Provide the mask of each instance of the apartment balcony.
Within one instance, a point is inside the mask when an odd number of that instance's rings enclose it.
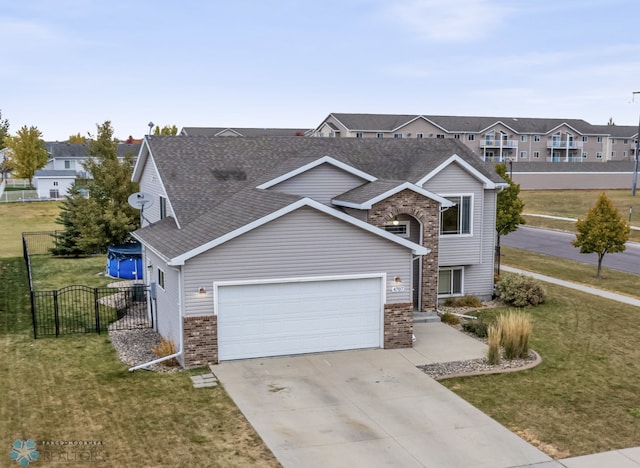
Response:
[[[486,138],[479,140],[480,148],[518,148],[518,140],[514,140],[488,139]]]
[[[547,141],[547,149],[561,149],[578,150],[583,148],[583,143],[576,141],[554,140]]]
[[[584,161],[584,158],[580,156],[571,156],[567,158],[568,157],[562,156],[548,156],[546,159],[547,162],[561,163],[564,162],[576,162],[580,163]]]

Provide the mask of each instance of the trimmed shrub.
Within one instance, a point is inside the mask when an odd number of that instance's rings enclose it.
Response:
[[[491,365],[495,365],[499,364],[501,360],[500,351],[500,344],[502,331],[498,325],[493,324],[488,327],[488,343],[487,362]]]
[[[546,297],[546,291],[538,280],[528,276],[516,274],[503,274],[500,280],[496,285],[496,295],[502,299],[506,303],[515,307],[534,306],[543,303]]]
[[[460,318],[456,315],[448,312],[444,312],[440,317],[441,321],[446,324],[453,325],[458,325],[460,322]]]
[[[480,319],[474,320],[465,322],[462,326],[463,330],[467,332],[475,334],[478,338],[486,338],[488,334],[488,325]]]
[[[505,359],[524,359],[528,357],[529,353],[529,343],[532,330],[532,326],[529,315],[516,311],[509,311],[497,317],[497,325],[501,332],[501,343],[504,349]]]

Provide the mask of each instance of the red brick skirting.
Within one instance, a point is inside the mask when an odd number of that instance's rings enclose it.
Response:
[[[217,318],[215,315],[206,316],[188,317],[184,318],[183,327],[184,339],[183,343],[184,349],[183,353],[184,359],[183,365],[187,368],[204,366],[208,364],[218,364]]]
[[[396,304],[384,304],[384,348],[389,349],[404,348],[408,348],[412,347],[413,329],[413,307],[412,303],[400,303]]]

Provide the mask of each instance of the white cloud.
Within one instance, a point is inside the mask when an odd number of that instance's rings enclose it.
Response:
[[[387,7],[385,11],[392,19],[412,31],[420,38],[427,41],[448,42],[461,42],[475,39],[500,26],[513,9],[505,5],[497,5],[490,0],[402,0]]]

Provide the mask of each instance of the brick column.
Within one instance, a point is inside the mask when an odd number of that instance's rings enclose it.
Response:
[[[413,326],[413,303],[400,303],[396,304],[384,304],[384,349],[408,348],[412,348]]]
[[[396,216],[403,214],[410,215],[420,222],[422,227],[422,245],[430,249],[430,253],[422,257],[421,311],[429,311],[437,309],[438,252],[439,242],[439,212],[440,206],[438,202],[407,189],[373,205],[369,211],[367,221],[371,224],[384,229],[385,224],[391,221]]]
[[[208,364],[218,364],[217,320],[217,316],[213,315],[203,316],[185,317],[183,323],[183,344],[184,348],[183,353],[183,364],[185,368],[204,366]]]

